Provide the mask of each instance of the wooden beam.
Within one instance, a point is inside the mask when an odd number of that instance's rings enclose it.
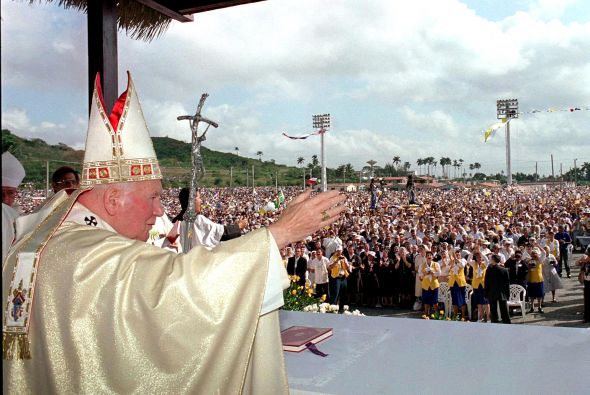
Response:
[[[118,67],[117,44],[117,11],[116,6],[117,0],[97,0],[95,1],[88,1],[88,62],[89,94],[89,110],[91,105],[96,73],[100,73],[101,83],[105,106],[105,110],[109,113],[113,107],[118,97]]]
[[[191,14],[210,11],[223,8],[252,3],[253,3],[265,0],[228,0],[224,1],[211,1],[207,4],[191,6],[184,9],[180,9],[179,12],[185,14]]]
[[[192,22],[194,19],[192,15],[184,15],[169,8],[164,6],[158,2],[154,0],[136,0],[137,2],[142,4],[159,12],[162,14],[180,22]]]

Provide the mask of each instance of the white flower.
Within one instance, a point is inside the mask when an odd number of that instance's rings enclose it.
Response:
[[[348,305],[344,305],[343,308],[345,312],[348,311],[349,311],[349,306]]]
[[[326,313],[326,308],[322,306],[321,308],[320,306],[319,312],[322,313]]]

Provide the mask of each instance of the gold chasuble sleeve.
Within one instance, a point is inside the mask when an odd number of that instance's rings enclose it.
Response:
[[[288,388],[279,331],[278,310],[259,317],[265,288],[270,255],[276,247],[269,231],[262,229],[223,243],[211,252],[199,246],[186,254],[178,255],[148,244],[128,239],[114,233],[87,226],[64,223],[51,238],[42,252],[31,317],[30,338],[31,359],[3,361],[4,393],[25,394],[109,394],[113,393],[154,394],[287,394]]]

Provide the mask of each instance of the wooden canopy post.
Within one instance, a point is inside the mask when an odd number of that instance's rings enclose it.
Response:
[[[105,109],[109,114],[118,97],[118,67],[117,44],[117,15],[116,0],[95,0],[87,2],[88,30],[88,49],[89,111],[92,101],[92,95],[94,88],[94,83],[97,71],[100,74],[100,78],[105,105]]]

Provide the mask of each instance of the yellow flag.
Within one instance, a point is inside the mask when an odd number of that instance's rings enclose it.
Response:
[[[508,122],[508,118],[502,118],[500,122],[495,123],[488,128],[484,130],[484,142],[487,142],[496,132],[499,129],[503,126]]]

